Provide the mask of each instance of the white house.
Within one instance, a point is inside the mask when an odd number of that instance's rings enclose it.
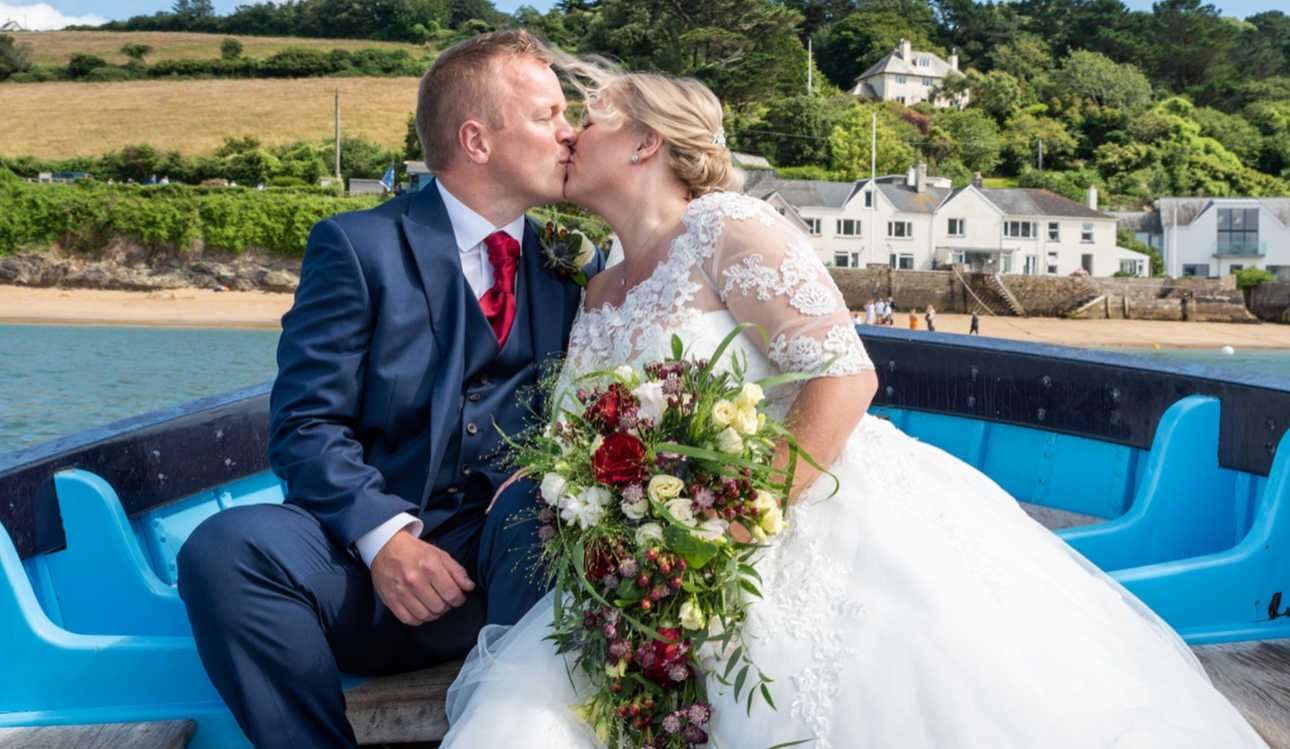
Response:
[[[1122,270],[1137,275],[1148,275],[1148,257],[1116,245],[1116,217],[1040,189],[985,189],[979,182],[953,190],[948,178],[927,176],[921,163],[904,175],[889,175],[852,184],[761,178],[747,192],[768,201],[802,228],[823,261],[836,267],[859,267],[878,263],[901,269],[932,270],[951,264],[966,264],[978,270],[1037,275],[1067,275],[1081,271],[1105,277]],[[1096,205],[1096,191],[1089,190],[1089,205]]]
[[[1290,280],[1290,198],[1162,198],[1157,203],[1158,225],[1160,229],[1159,246],[1168,274],[1172,276],[1218,277],[1250,267],[1264,268],[1283,280]]]
[[[894,100],[907,105],[930,100],[933,90],[941,85],[950,73],[958,71],[958,54],[950,54],[948,61],[933,53],[912,50],[909,40],[901,40],[899,47],[887,55],[856,79],[850,94],[885,100]],[[962,108],[969,103],[968,92],[949,98],[939,97],[932,103],[938,107],[952,106]]]
[[[25,30],[17,21],[11,20],[7,20],[0,28],[0,33],[20,32]]]

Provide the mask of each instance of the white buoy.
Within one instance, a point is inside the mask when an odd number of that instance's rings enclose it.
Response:
[[[1233,355],[1235,352],[1233,347],[1229,345],[1225,345],[1220,349],[1220,353],[1224,355]]]

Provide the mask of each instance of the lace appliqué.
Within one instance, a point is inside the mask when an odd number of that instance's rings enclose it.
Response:
[[[854,329],[847,325],[837,325],[830,329],[824,341],[808,337],[798,337],[791,340],[781,335],[771,342],[767,357],[782,372],[814,372],[820,370],[832,359],[837,358],[820,375],[825,376],[842,376],[853,375],[867,369],[874,369],[874,365],[864,349]]]
[[[761,265],[764,258],[761,254],[753,254],[743,260],[742,264],[726,269],[722,274],[727,280],[720,292],[721,301],[725,302],[736,285],[746,295],[755,288],[759,301],[770,301],[773,296],[789,295],[791,305],[804,315],[818,317],[832,314],[839,309],[837,297],[829,287],[819,281],[821,267],[808,244],[800,241],[788,244],[788,251],[778,270]]]

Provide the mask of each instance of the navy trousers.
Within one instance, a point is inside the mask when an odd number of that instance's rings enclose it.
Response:
[[[419,670],[467,655],[484,623],[514,624],[545,592],[541,577],[533,571],[539,546],[533,509],[536,484],[519,480],[504,493],[490,513],[424,537],[463,565],[476,585],[464,604],[437,620],[413,628],[400,622],[376,596],[368,568],[354,554],[335,545],[312,514],[294,505],[252,505],[223,510],[201,524],[183,546],[178,557],[179,590],[187,608],[199,654],[208,674],[249,740],[259,749],[322,749],[358,746],[347,718],[339,673],[381,675]]]

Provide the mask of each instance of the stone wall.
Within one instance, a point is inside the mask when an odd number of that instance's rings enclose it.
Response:
[[[1264,282],[1255,287],[1250,294],[1249,306],[1254,315],[1263,320],[1290,323],[1290,282]]]

